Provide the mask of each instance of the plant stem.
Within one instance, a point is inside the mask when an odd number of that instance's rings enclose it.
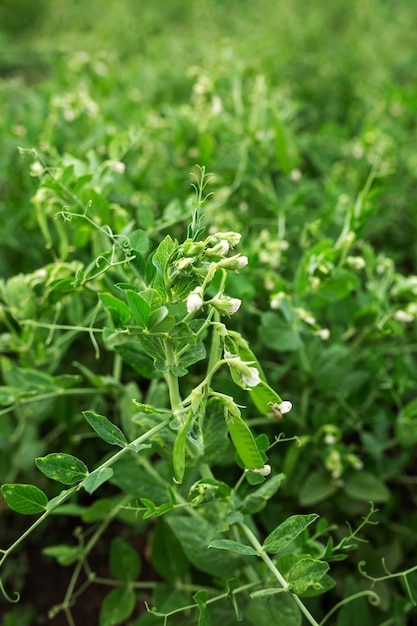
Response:
[[[173,412],[177,411],[181,405],[181,398],[179,390],[178,378],[170,371],[168,371],[165,376],[168,386],[171,407]],[[175,356],[172,345],[171,341],[169,339],[165,339],[164,341],[166,360],[167,365],[170,366],[175,364]]]
[[[253,546],[258,551],[260,557],[274,576],[277,579],[284,591],[291,593],[291,595],[301,611],[312,626],[320,626],[319,624],[311,614],[297,595],[289,592],[289,585],[270,558],[268,554],[264,551],[262,546],[249,527],[240,522],[239,526],[245,534]]]

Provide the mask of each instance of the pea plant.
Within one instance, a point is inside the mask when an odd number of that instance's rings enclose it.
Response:
[[[88,336],[99,361],[103,352],[113,355],[113,373],[95,373],[79,361],[75,365],[90,385],[77,389],[80,376],[42,372],[5,361],[3,367],[8,385],[2,388],[4,415],[42,402],[47,413],[51,408],[50,401],[73,394],[91,398],[90,408],[82,410],[83,420],[69,421],[68,432],[79,430],[77,445],[60,432],[63,451],[37,456],[35,463],[40,472],[38,484],[7,482],[0,487],[5,501],[14,512],[35,517],[30,526],[7,548],[0,549],[1,569],[29,535],[48,520],[52,528],[58,516],[77,516],[81,520],[70,543],[46,546],[43,553],[74,569],[63,602],[51,608],[50,618],[63,611],[70,626],[75,624],[71,609],[76,601],[82,602],[92,584],[112,587],[103,600],[99,620],[100,626],[119,624],[132,617],[139,602],[148,609],[133,623],[139,625],[234,623],[287,626],[324,624],[340,605],[323,617],[314,617],[314,598],[336,585],[329,573],[329,562],[344,559],[355,546],[359,530],[372,519],[374,507],[357,530],[337,543],[332,540],[327,522],[313,513],[284,515],[270,532],[264,529],[258,515],[276,495],[285,477],[268,459],[268,452],[286,437],[278,431],[272,439],[250,423],[280,425],[293,406],[269,385],[261,366],[246,339],[233,328],[233,315],[244,315],[242,301],[227,293],[228,276],[243,271],[249,259],[236,251],[241,235],[233,231],[205,233],[203,209],[208,179],[203,168],[196,179],[189,226],[182,243],[168,234],[152,248],[147,233],[129,221],[117,235],[94,215],[91,204],[84,205],[60,176],[36,161],[43,176],[43,191],[35,196],[35,204],[45,200],[52,189],[54,211],[59,197],[71,205],[56,211],[56,234],[51,234],[44,214],[39,212],[40,224],[51,246],[57,238],[62,259],[71,246],[62,225],[75,225],[80,250],[94,233],[95,260],[60,260],[28,278],[21,276],[2,285],[5,318],[24,329],[20,340],[39,345],[37,352],[46,362],[52,353],[42,353],[49,345],[70,353],[75,337]],[[89,558],[109,527],[117,520],[126,530],[116,533],[109,546],[109,566],[113,578],[102,578],[90,567]],[[149,561],[160,582],[142,580],[142,557],[134,546],[136,537],[145,537],[150,550]],[[17,301],[26,289],[35,289],[41,313],[32,310],[30,299]],[[7,601],[17,602],[20,594],[9,589],[4,577],[0,579],[0,590]],[[48,498],[45,477],[65,487]],[[366,590],[355,595],[377,600],[376,593]]]

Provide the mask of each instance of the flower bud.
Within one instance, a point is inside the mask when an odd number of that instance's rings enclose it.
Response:
[[[248,258],[245,256],[236,255],[228,258],[221,259],[217,264],[217,266],[222,268],[234,270],[242,269],[244,267],[248,264]]]
[[[212,256],[225,257],[228,253],[230,248],[229,245],[228,241],[224,239],[220,241],[215,245],[211,248],[207,248],[206,253],[206,255],[210,257]]]
[[[212,299],[210,303],[221,313],[229,315],[232,315],[237,312],[241,305],[241,300],[237,298],[224,297],[220,296],[222,297],[217,297]]]

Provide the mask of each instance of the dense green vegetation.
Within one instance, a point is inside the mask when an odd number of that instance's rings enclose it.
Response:
[[[1,613],[4,626],[42,624],[218,625],[267,625],[408,626],[417,618],[416,483],[417,404],[416,375],[417,215],[415,205],[417,70],[414,40],[415,2],[382,0],[327,1],[239,0],[119,0],[57,3],[4,0],[0,6],[0,482],[2,486],[0,548]],[[63,567],[68,573],[65,584],[50,590],[50,575]],[[252,472],[263,462],[272,468],[268,477]]]

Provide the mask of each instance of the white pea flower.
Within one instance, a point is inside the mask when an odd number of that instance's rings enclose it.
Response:
[[[364,258],[359,256],[348,256],[346,260],[347,264],[354,269],[359,270],[365,268],[366,264],[366,262]]]
[[[223,257],[227,255],[230,249],[229,243],[226,239],[222,239],[216,244],[211,248],[208,248],[206,252],[208,256],[219,256]]]
[[[278,405],[278,408],[283,415],[290,412],[292,408],[292,403],[289,401],[284,401]]]
[[[237,312],[239,309],[241,305],[241,300],[237,298],[229,298],[228,303],[228,313],[231,315]]]
[[[270,475],[271,471],[271,467],[269,464],[265,464],[263,468],[258,468],[250,470],[252,472],[266,477]]]
[[[302,175],[301,171],[297,168],[291,171],[289,175],[291,181],[296,182],[297,182],[301,179]]]
[[[217,297],[212,299],[210,303],[221,313],[229,315],[232,315],[237,312],[241,305],[241,300],[237,298],[225,297]]]
[[[186,306],[187,308],[187,312],[190,313],[194,312],[200,309],[203,305],[203,300],[199,294],[195,292],[193,292],[188,295]]]
[[[328,340],[330,336],[330,330],[327,328],[322,328],[324,329],[317,330],[314,334],[323,340]]]
[[[394,314],[394,319],[402,323],[409,323],[413,321],[414,317],[409,313],[401,309],[398,309]]]
[[[248,371],[244,374],[243,372],[242,375],[242,381],[249,387],[254,387],[258,385],[261,381],[259,371],[254,367],[248,367]]]
[[[241,269],[247,265],[248,265],[248,257],[243,255],[237,259],[237,265],[238,269]]]
[[[123,174],[125,171],[126,167],[125,163],[121,162],[122,161],[120,161],[114,162],[113,167],[113,168],[116,173]]]
[[[270,304],[271,309],[276,310],[280,308],[284,299],[285,299],[285,293],[281,291],[273,295],[271,299]]]

